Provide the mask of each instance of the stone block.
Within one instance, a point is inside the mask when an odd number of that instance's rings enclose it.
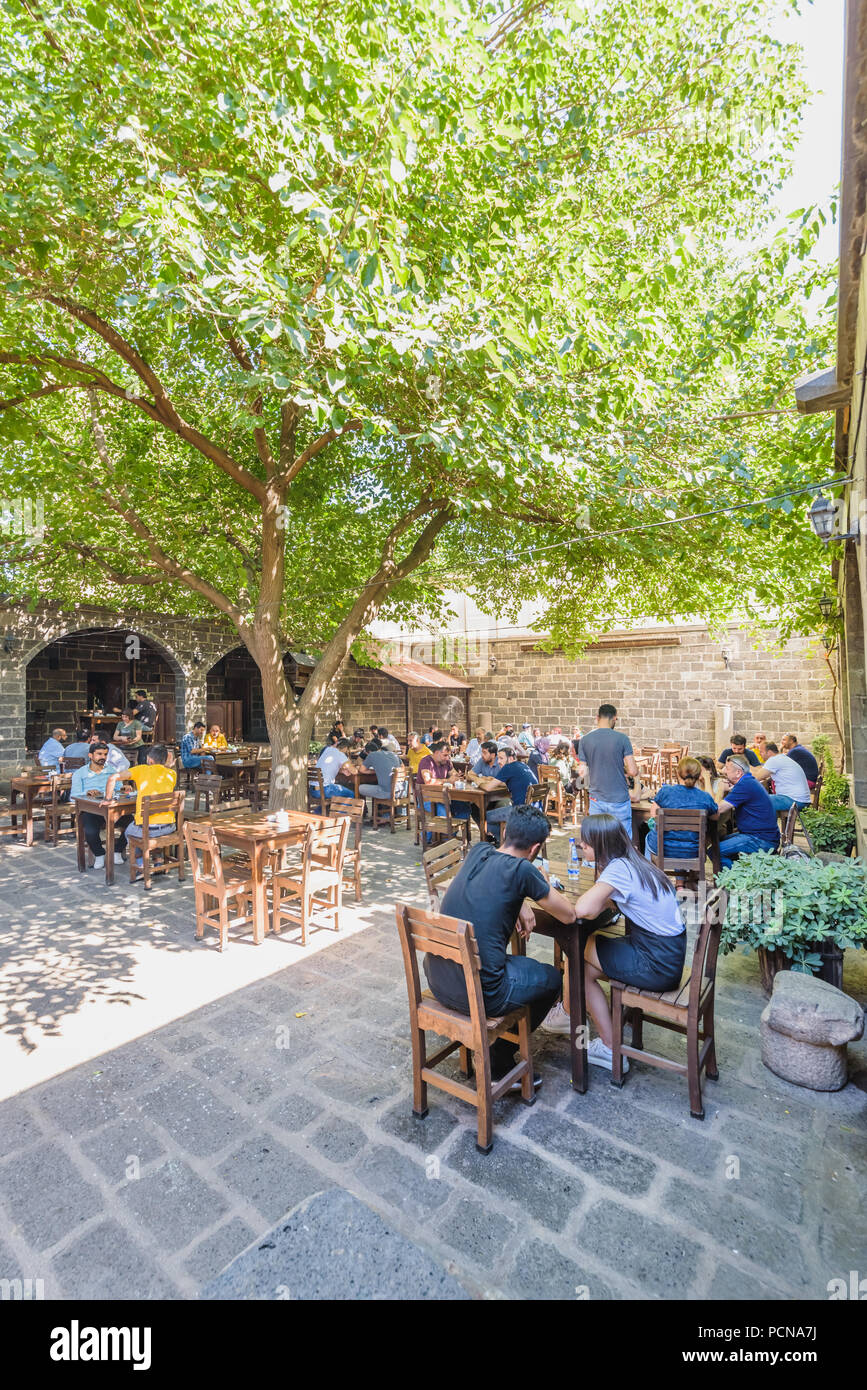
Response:
[[[0,1196],[11,1220],[34,1249],[43,1250],[54,1244],[102,1209],[102,1199],[98,1190],[84,1180],[60,1146],[46,1143],[30,1150],[24,1155],[7,1159],[0,1166]]]
[[[515,1233],[517,1228],[511,1220],[497,1213],[492,1212],[476,1201],[461,1199],[443,1220],[439,1228],[439,1233],[447,1243],[484,1268],[493,1268],[505,1246]]]
[[[53,1267],[63,1293],[68,1299],[137,1300],[147,1299],[160,1300],[179,1298],[179,1291],[166,1275],[131,1239],[119,1224],[107,1220],[85,1232],[53,1258]]]
[[[244,1199],[258,1208],[268,1219],[273,1220],[309,1195],[332,1186],[330,1179],[304,1162],[294,1153],[276,1140],[265,1135],[249,1140],[219,1166],[218,1172],[225,1182],[239,1192]]]
[[[129,1183],[119,1191],[118,1198],[156,1237],[164,1249],[177,1250],[186,1245],[201,1231],[209,1228],[228,1208],[222,1196],[181,1161],[172,1159],[138,1179]]]
[[[514,1295],[523,1300],[593,1301],[610,1300],[618,1297],[599,1276],[586,1270],[543,1240],[531,1240],[522,1245],[518,1252],[513,1273],[509,1280]]]
[[[761,1017],[760,1031],[762,1059],[766,1067],[788,1082],[818,1091],[840,1090],[848,1082],[846,1044],[863,1036],[864,1014],[858,1002],[825,982],[810,975],[793,972],[781,972],[775,977],[773,994]]]

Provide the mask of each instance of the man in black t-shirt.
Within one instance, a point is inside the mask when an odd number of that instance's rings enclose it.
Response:
[[[153,732],[157,715],[156,705],[149,698],[145,689],[135,690],[133,703],[136,717],[142,725],[145,732]]]
[[[742,735],[734,734],[731,740],[731,746],[723,750],[718,760],[720,771],[724,773],[726,764],[730,758],[738,756],[745,757],[751,766],[761,766],[761,760],[753,750],[746,747],[746,738]]]
[[[441,903],[442,914],[472,923],[481,960],[480,973],[486,1013],[490,1017],[499,1016],[520,1005],[529,1004],[531,1029],[536,1029],[560,994],[560,973],[552,966],[526,956],[508,954],[508,945],[516,924],[521,935],[528,937],[536,921],[525,898],[532,898],[560,922],[575,921],[574,907],[565,896],[552,888],[533,862],[551,831],[548,819],[536,806],[514,806],[505,825],[504,843],[499,849],[485,842],[472,847]],[[438,956],[426,955],[423,966],[432,992],[441,1003],[468,1015],[469,1009],[462,967]],[[514,1065],[514,1045],[498,1038],[491,1047],[492,1078],[501,1079]]]

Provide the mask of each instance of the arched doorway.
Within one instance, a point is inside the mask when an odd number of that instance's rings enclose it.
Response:
[[[107,716],[127,703],[131,690],[144,687],[158,708],[157,737],[174,741],[179,719],[183,722],[184,679],[182,669],[174,655],[152,637],[128,627],[122,630],[86,629],[48,641],[29,660],[26,667],[25,741],[28,751],[39,747],[51,728],[60,725],[71,734],[82,722],[82,716],[100,704]],[[111,725],[99,725],[100,732],[111,733]]]

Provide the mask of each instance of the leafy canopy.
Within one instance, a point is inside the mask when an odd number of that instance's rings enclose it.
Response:
[[[128,603],[130,580],[154,609],[202,613],[223,597],[237,621],[254,621],[274,564],[262,541],[270,525],[286,543],[281,629],[291,642],[322,647],[355,609],[394,534],[408,547],[436,509],[449,508],[432,559],[375,596],[384,617],[437,613],[441,583],[461,584],[495,612],[541,594],[555,638],[572,647],[604,625],[644,616],[727,618],[735,608],[805,624],[827,562],[803,523],[803,497],[677,526],[635,529],[783,491],[822,474],[830,453],[827,421],[784,414],[793,377],[822,363],[829,344],[828,274],[808,260],[819,221],[808,213],[784,237],[768,237],[771,192],[785,174],[804,94],[796,52],[771,37],[772,0],[622,0],[507,8],[487,0],[369,0],[350,6],[283,0],[174,0],[165,8],[130,0],[33,6],[6,0],[0,12],[0,269],[4,298],[0,344],[0,442],[15,491],[48,499],[45,539],[12,543],[19,587],[33,597]]]

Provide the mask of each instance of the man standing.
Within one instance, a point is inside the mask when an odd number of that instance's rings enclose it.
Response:
[[[640,801],[641,793],[640,779],[630,739],[616,730],[617,712],[615,706],[605,703],[598,708],[596,729],[578,739],[576,748],[580,775],[589,778],[589,815],[607,813],[615,816],[621,823],[628,837],[632,839],[632,801]],[[630,790],[627,780],[627,775],[634,779],[634,788]]]
[[[524,722],[518,737],[518,742],[529,751],[533,749],[534,745],[532,727],[529,722]]]
[[[91,746],[89,762],[73,772],[70,795],[73,800],[77,797],[87,797],[105,805],[116,796],[119,773],[108,769],[107,760],[109,750],[106,743],[98,740]],[[87,845],[94,855],[94,867],[98,869],[105,866],[105,852],[101,838],[101,831],[105,823],[102,817],[84,812],[82,816],[83,831]],[[132,819],[131,815],[117,819],[116,827],[119,837],[115,842],[114,863],[119,864],[123,862],[121,851],[126,841],[125,832]]]
[[[191,731],[185,734],[181,741],[180,750],[181,764],[185,769],[196,770],[205,766],[206,770],[213,770],[214,758],[194,750],[200,748],[206,729],[204,721],[196,720]]]
[[[526,898],[536,901],[557,920],[566,923],[574,921],[574,908],[566,897],[553,889],[533,863],[551,831],[547,817],[535,805],[510,807],[501,849],[484,843],[473,846],[443,897],[441,913],[473,924],[481,962],[480,973],[486,1015],[494,1018],[520,1005],[529,1004],[531,1029],[537,1028],[560,994],[560,974],[554,967],[527,955],[509,955],[507,946],[516,927],[524,938],[532,932],[536,920]],[[451,961],[427,954],[423,967],[434,996],[444,1005],[465,1014],[470,1013],[462,967]],[[515,1045],[499,1038],[490,1048],[492,1080],[502,1080],[514,1066]],[[533,1078],[536,1088],[541,1084],[541,1077]],[[520,1091],[519,1081],[510,1089]]]
[[[810,804],[811,797],[806,775],[800,764],[785,753],[780,753],[776,744],[766,742],[765,749],[766,755],[762,767],[754,770],[753,775],[759,782],[766,783],[773,777],[774,793],[769,796],[775,811],[788,811],[794,803],[802,810]]]
[[[723,751],[718,760],[719,769],[725,774],[725,765],[732,756],[739,757],[745,757],[751,767],[761,766],[761,761],[753,750],[746,747],[746,737],[736,733],[731,740],[731,746]]]
[[[719,810],[736,809],[738,832],[719,842],[720,861],[723,868],[731,867],[734,859],[740,855],[777,849],[780,836],[776,813],[769,795],[752,774],[752,769],[745,756],[732,756],[725,763],[724,776],[730,785],[719,805]]]
[[[797,738],[794,734],[789,733],[782,738],[781,743],[782,752],[801,766],[811,789],[814,786],[819,777],[819,767],[816,757]]]
[[[64,745],[62,741],[66,739],[67,733],[63,728],[59,727],[52,730],[51,736],[44,742],[37,755],[39,766],[47,770],[61,771],[61,763],[64,753]]]

